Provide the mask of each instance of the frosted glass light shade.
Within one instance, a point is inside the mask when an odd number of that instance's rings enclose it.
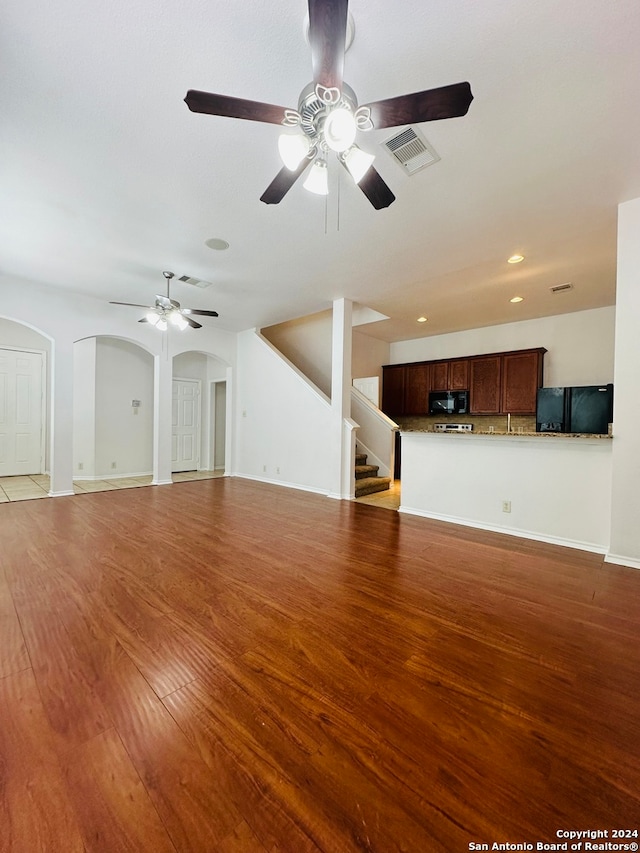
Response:
[[[337,152],[341,152],[347,150],[353,143],[355,139],[357,129],[355,119],[351,111],[346,108],[336,108],[331,111],[325,121],[323,131],[325,141],[329,148]]]
[[[294,171],[308,154],[310,147],[310,139],[305,135],[300,133],[294,134],[290,134],[282,133],[278,139],[278,150],[283,163],[289,170]]]
[[[363,151],[354,145],[344,156],[344,161],[355,182],[359,183],[375,160],[375,156],[367,153]]]
[[[306,180],[303,185],[305,189],[319,195],[328,195],[328,172],[326,162],[318,159],[313,165]]]
[[[160,319],[160,316],[153,310],[148,312],[145,316],[145,318],[150,324],[156,326]]]
[[[173,310],[169,317],[171,323],[179,329],[183,330],[189,325],[187,321],[178,310]]]
[[[167,327],[167,322],[165,318],[164,317],[160,317],[157,323],[155,324],[157,329],[161,331],[166,331]]]

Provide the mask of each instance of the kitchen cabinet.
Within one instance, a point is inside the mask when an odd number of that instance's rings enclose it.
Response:
[[[449,362],[449,382],[447,390],[469,390],[469,359],[458,359]]]
[[[382,411],[389,416],[404,414],[405,402],[405,381],[406,369],[404,364],[397,366],[383,366]]]
[[[502,359],[500,355],[490,355],[470,359],[470,393],[469,408],[470,414],[495,414],[500,412],[501,400],[501,365]]]
[[[439,361],[431,363],[431,391],[469,390],[469,360],[465,358],[447,361]]]
[[[488,415],[507,413],[522,415],[535,414],[537,389],[543,384],[543,361],[546,348],[537,348],[452,359],[383,366],[383,377],[382,410],[391,417],[405,415],[428,415],[428,395],[430,391],[445,391],[470,390],[469,414]]]
[[[404,400],[404,406],[403,413],[406,415],[424,415],[428,414],[428,396],[431,389],[431,365],[427,363],[419,363],[414,365],[407,365],[405,369]]]
[[[436,391],[449,391],[449,362],[446,361],[431,362],[431,390]]]
[[[533,414],[536,410],[537,389],[542,386],[543,374],[542,375],[544,350],[536,349],[535,350],[507,353],[502,356],[502,396],[501,409],[503,413],[520,414]]]

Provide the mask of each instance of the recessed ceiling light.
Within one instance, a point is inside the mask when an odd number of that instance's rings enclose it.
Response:
[[[524,256],[523,256],[519,254],[514,254],[506,261],[511,264],[516,264],[521,262],[524,260]]]
[[[417,318],[417,322],[422,323],[429,321],[428,320],[428,318],[424,316],[420,316],[422,317]]]
[[[214,250],[221,251],[228,249],[230,244],[226,240],[219,238],[211,238],[205,241],[205,245],[210,248]]]
[[[524,298],[520,296],[516,296],[510,299],[511,304],[512,303],[518,303],[524,301]]]

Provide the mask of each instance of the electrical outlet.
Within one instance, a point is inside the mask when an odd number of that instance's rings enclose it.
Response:
[[[117,465],[118,464],[114,461],[112,462],[111,463],[111,469],[116,469]]]
[[[276,472],[279,476],[280,472],[280,468],[278,466],[276,469]]]
[[[267,468],[266,464],[264,465],[263,466],[263,472],[265,472],[266,474]]]
[[[78,465],[78,470],[83,470],[84,466],[83,462],[79,462]]]
[[[507,500],[503,500],[505,501],[502,501],[502,511],[505,513],[510,513],[511,511],[511,501]]]

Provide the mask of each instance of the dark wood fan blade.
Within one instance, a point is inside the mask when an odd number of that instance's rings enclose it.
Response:
[[[469,82],[460,83],[370,103],[365,105],[371,110],[371,118],[374,128],[382,128],[462,116],[466,114],[473,99]]]
[[[192,328],[202,328],[201,324],[194,320],[189,316],[183,313],[182,314],[182,315]]]
[[[348,0],[308,0],[309,14],[309,39],[311,48],[313,81],[327,88],[342,88],[348,8]]]
[[[190,309],[183,309],[183,314],[217,317],[219,316],[218,312],[210,310]]]
[[[129,303],[112,301],[108,304],[124,305],[125,306],[133,307],[146,308],[150,308],[150,306],[144,305],[143,304]]]
[[[386,208],[394,202],[396,197],[377,171],[371,166],[360,181],[358,185],[368,199],[376,210]]]
[[[285,107],[195,90],[189,90],[184,100],[191,111],[198,113],[217,115],[276,124],[281,124],[287,111]]]
[[[140,323],[147,323],[149,322],[146,318],[142,318],[137,321]]]
[[[284,197],[296,181],[308,167],[311,163],[310,159],[304,158],[296,170],[291,171],[286,167],[282,168],[260,198],[260,200],[267,204],[278,204]]]

